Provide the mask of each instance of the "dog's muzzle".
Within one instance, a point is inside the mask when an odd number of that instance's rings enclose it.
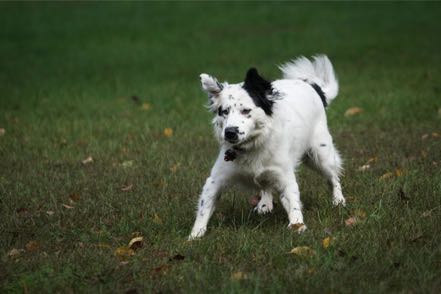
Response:
[[[237,142],[239,138],[238,133],[239,135],[239,128],[237,127],[227,127],[225,130],[224,134],[225,140],[231,143],[235,143]]]

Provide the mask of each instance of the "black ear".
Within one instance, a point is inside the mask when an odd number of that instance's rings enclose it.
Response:
[[[272,94],[272,87],[271,83],[260,76],[255,68],[250,68],[247,73],[245,79],[243,87],[248,93],[258,107],[262,108],[267,115],[272,115],[272,107],[274,102],[268,99],[267,96]]]

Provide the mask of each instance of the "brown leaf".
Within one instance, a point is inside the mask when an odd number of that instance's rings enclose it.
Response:
[[[361,166],[356,170],[360,171],[365,171],[371,168],[370,164],[364,164],[366,165]]]
[[[126,192],[132,190],[133,186],[133,184],[129,184],[120,188],[121,191]]]
[[[18,249],[14,248],[10,250],[7,254],[8,257],[15,258],[19,256],[23,251],[24,253],[24,250],[22,249]]]
[[[151,104],[149,103],[143,103],[141,107],[142,110],[147,111],[151,109]]]
[[[74,193],[70,195],[69,194],[69,198],[72,202],[76,202],[80,200],[80,195],[75,193]]]
[[[114,255],[120,258],[127,258],[132,256],[136,254],[135,253],[131,248],[124,246],[120,247],[119,247],[114,251]]]
[[[5,135],[6,131],[4,128],[0,128],[0,136],[1,136]]]
[[[322,246],[325,250],[326,249],[330,246],[332,241],[333,241],[334,238],[330,237],[327,237],[323,239],[322,242]]]
[[[173,136],[173,129],[169,128],[165,128],[163,132],[164,136],[168,138],[172,136]]]
[[[173,164],[170,168],[170,170],[172,173],[176,173],[179,167],[180,167],[180,163],[175,163],[177,164]]]
[[[82,159],[82,164],[87,165],[85,164],[89,164],[93,162],[93,158],[90,156],[88,156],[88,157],[83,160]]]
[[[349,218],[345,220],[345,225],[347,226],[351,226],[357,223],[358,221],[357,217],[353,216],[349,217]]]
[[[315,255],[316,254],[314,250],[307,246],[300,246],[293,248],[289,253],[299,256],[304,257],[311,257]]]
[[[31,252],[38,251],[40,248],[40,243],[38,241],[32,240],[30,241],[25,245],[26,251]]]
[[[231,280],[238,281],[248,279],[248,275],[246,273],[240,271],[232,273],[231,278]]]
[[[439,138],[441,135],[440,134],[436,132],[432,132],[431,136],[433,137],[431,138]]]
[[[129,248],[133,250],[136,250],[142,248],[144,244],[143,243],[143,237],[141,236],[137,237],[136,237],[132,239],[131,239],[128,245]]]
[[[66,204],[62,204],[63,207],[67,209],[73,209],[76,207],[72,206]]]
[[[354,116],[355,115],[359,114],[363,112],[363,109],[362,109],[358,107],[352,107],[348,109],[347,109],[344,115],[346,117]]]

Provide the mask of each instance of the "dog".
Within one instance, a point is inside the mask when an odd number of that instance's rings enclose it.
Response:
[[[342,161],[328,129],[325,109],[337,96],[339,87],[332,64],[326,55],[316,55],[310,60],[303,56],[279,66],[284,78],[270,82],[262,77],[254,67],[247,71],[244,82],[236,84],[221,83],[214,77],[207,74],[200,74],[202,89],[209,95],[208,109],[216,115],[213,120],[214,132],[220,144],[220,152],[202,190],[197,206],[196,219],[189,238],[190,240],[201,237],[206,233],[208,222],[213,213],[220,194],[225,189],[237,184],[259,190],[260,200],[255,209],[260,214],[270,213],[273,208],[273,195],[279,195],[281,203],[288,215],[289,223],[288,227],[300,233],[306,230],[303,218],[299,189],[295,174],[297,168],[307,157],[332,185],[333,196],[332,201],[334,205],[345,205],[345,199],[342,193],[340,178],[342,171]]]

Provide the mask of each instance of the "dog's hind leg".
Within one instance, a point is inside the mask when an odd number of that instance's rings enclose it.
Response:
[[[345,199],[342,193],[342,190],[340,182],[340,176],[342,169],[342,161],[338,152],[333,143],[331,135],[326,127],[321,127],[315,134],[312,143],[310,155],[311,159],[313,160],[317,167],[328,180],[333,190],[333,198],[332,203],[336,206],[340,204],[345,206]]]
[[[257,205],[254,209],[259,215],[270,213],[273,209],[273,197],[271,193],[263,190],[260,192],[260,196],[261,198]]]

